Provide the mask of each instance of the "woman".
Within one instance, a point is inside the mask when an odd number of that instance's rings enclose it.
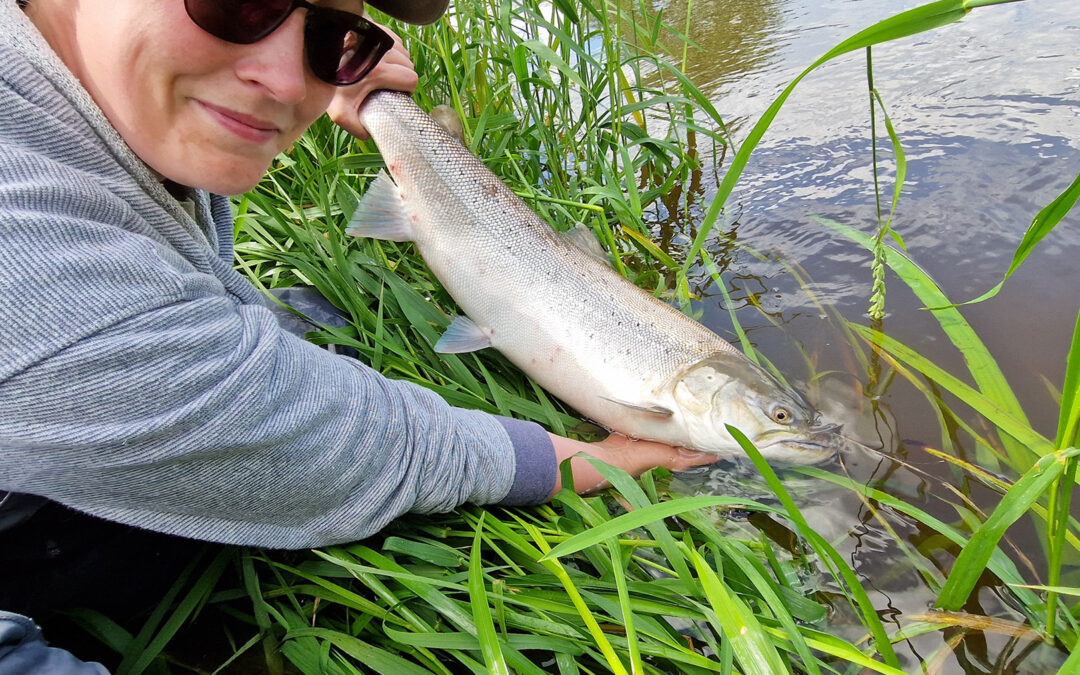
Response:
[[[548,434],[538,425],[450,407],[427,389],[383,378],[353,359],[328,353],[283,330],[259,292],[231,268],[233,223],[226,197],[254,188],[272,161],[325,111],[346,131],[364,137],[355,112],[368,92],[382,87],[412,91],[418,79],[400,41],[364,18],[361,0],[312,3],[294,0],[0,0],[0,69],[0,444],[0,562],[9,573],[0,584],[0,610],[40,611],[98,600],[78,591],[109,584],[67,583],[73,559],[100,562],[74,565],[86,579],[116,571],[108,551],[168,551],[191,540],[283,548],[318,546],[366,537],[402,513],[447,511],[462,503],[536,504],[560,490],[556,463],[582,451],[636,473],[657,465],[679,469],[711,461],[711,457],[615,436],[591,445]],[[426,24],[442,15],[447,0],[372,0],[371,5],[403,21]],[[585,491],[602,482],[588,462],[573,460],[574,484]],[[24,630],[22,645],[39,637]]]

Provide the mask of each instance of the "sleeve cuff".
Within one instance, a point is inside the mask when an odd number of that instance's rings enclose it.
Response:
[[[509,506],[537,505],[546,502],[554,489],[557,472],[557,465],[553,445],[547,432],[539,424],[503,417],[495,417],[509,435],[514,449],[515,459],[515,472],[512,487],[499,504]]]

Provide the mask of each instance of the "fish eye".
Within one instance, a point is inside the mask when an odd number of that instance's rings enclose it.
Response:
[[[782,407],[775,407],[771,414],[773,420],[778,423],[785,424],[791,423],[793,418],[792,414],[786,409]]]

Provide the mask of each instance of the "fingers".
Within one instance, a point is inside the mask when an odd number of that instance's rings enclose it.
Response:
[[[718,454],[695,451],[658,442],[632,439],[620,434],[614,433],[599,442],[613,452],[632,460],[638,473],[657,466],[662,466],[674,471],[686,470],[694,467],[716,463],[722,458]],[[632,462],[619,462],[624,468]]]
[[[600,442],[586,443],[549,433],[557,463],[569,460],[574,479],[574,485],[578,492],[590,492],[607,486],[606,479],[592,464],[577,455],[585,454],[622,469],[635,476],[655,467],[663,466],[675,471],[679,471],[718,461],[720,456],[709,453],[695,452],[658,442],[634,440],[620,434],[612,434]],[[562,488],[560,473],[557,477],[550,498]]]
[[[357,116],[359,108],[364,99],[373,91],[381,89],[390,89],[411,93],[415,91],[418,81],[414,65],[399,36],[387,28],[380,26],[394,39],[394,47],[386,53],[375,68],[359,82],[353,85],[337,88],[328,108],[327,113],[333,121],[355,137],[365,140],[370,136],[360,123]]]
[[[718,454],[689,450],[681,447],[676,449],[678,453],[678,457],[674,459],[673,464],[666,467],[674,471],[686,470],[694,467],[715,464],[723,458]]]
[[[712,464],[717,462],[722,458],[714,453],[695,451],[680,447],[675,447],[663,444],[656,443],[652,445],[661,446],[655,451],[658,453],[656,466],[662,466],[673,471],[684,471],[699,466]]]

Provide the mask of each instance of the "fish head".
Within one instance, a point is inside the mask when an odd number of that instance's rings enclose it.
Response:
[[[696,363],[682,372],[675,380],[673,391],[679,414],[688,432],[693,449],[734,457],[745,454],[725,426],[730,425],[742,431],[767,460],[803,464],[817,463],[834,455],[842,442],[839,425],[820,424],[818,414],[802,395],[738,353],[712,356]]]

